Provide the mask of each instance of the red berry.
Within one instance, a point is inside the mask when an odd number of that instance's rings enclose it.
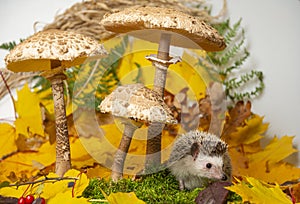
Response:
[[[25,199],[25,204],[32,204],[32,203],[34,200],[34,196],[32,195],[27,195]]]
[[[18,204],[25,204],[25,198],[24,197],[20,197],[18,200]]]

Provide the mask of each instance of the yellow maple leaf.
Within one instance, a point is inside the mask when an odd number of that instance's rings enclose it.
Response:
[[[120,79],[121,83],[126,84],[126,83],[130,84],[135,83],[138,75],[139,75],[138,79],[140,82],[144,82],[145,85],[153,84],[154,74],[154,68],[152,68],[152,63],[144,57],[148,55],[153,54],[157,52],[158,45],[150,42],[144,41],[139,39],[135,39],[132,44],[128,45],[126,50],[123,56],[122,55],[122,60],[118,69],[118,78]],[[140,70],[140,74],[138,68],[143,68],[143,67],[147,69]]]
[[[5,123],[1,123],[3,124],[0,124],[0,135],[1,139],[0,140],[0,157],[3,156],[4,156],[17,150],[17,147],[15,141],[17,139],[16,136],[16,132],[14,127],[9,124]]]
[[[135,39],[130,47],[128,45],[126,52],[123,57],[118,71],[118,77],[122,84],[127,84],[136,83],[136,80],[143,83],[147,86],[151,87],[153,85],[155,69],[150,61],[145,58],[146,56],[157,53],[158,45],[153,43],[138,39]],[[198,99],[204,95],[206,88],[206,86],[209,82],[211,80],[208,75],[206,79],[202,73],[204,69],[200,67],[195,68],[195,64],[198,64],[198,59],[192,56],[186,52],[183,52],[182,58],[182,62],[175,64],[170,65],[167,76],[166,85],[166,89],[171,93],[177,93],[185,87],[189,87],[188,95],[190,99]],[[175,80],[178,83],[174,83]]]
[[[69,197],[72,197],[71,188],[68,188],[68,183],[70,182],[74,182],[74,180],[60,180],[62,181],[50,182],[46,182],[42,184],[42,189],[41,196],[45,198],[47,200],[51,198],[53,198],[58,194],[67,192]],[[49,173],[47,176],[47,178],[58,178],[59,176],[54,173]],[[44,179],[44,177],[41,177],[36,180],[40,180]]]
[[[0,181],[7,181],[12,171],[15,174],[17,178],[21,178],[25,176],[29,178],[36,174],[39,170],[51,165],[55,162],[55,145],[51,145],[48,143],[44,143],[39,149],[37,152],[19,152],[7,158],[0,163]]]
[[[79,180],[72,180],[72,179],[56,181],[54,182],[45,182],[41,185],[43,185],[41,196],[48,200],[56,197],[60,197],[59,194],[62,193],[66,196],[71,198],[81,196],[84,189],[88,186],[89,182],[89,180],[85,174],[80,172],[80,171],[74,169],[70,169],[64,174],[64,178],[75,178]],[[49,173],[46,178],[58,178],[59,176],[54,173]],[[36,180],[43,179],[43,177],[40,177],[40,178]],[[72,183],[72,185],[69,184]]]
[[[89,183],[89,179],[88,179],[86,174],[80,172],[80,171],[73,169],[69,169],[64,175],[64,177],[73,177],[79,179],[75,181],[73,192],[73,196],[76,197],[81,196],[83,192],[88,185]]]
[[[111,175],[111,171],[110,169],[105,167],[101,165],[97,165],[97,166],[92,168],[88,168],[86,174],[88,178],[100,178],[109,179]]]
[[[262,134],[266,131],[268,127],[268,123],[263,123],[263,118],[257,115],[252,116],[249,120],[245,121],[246,125],[242,127],[237,127],[236,131],[232,133],[228,137],[228,144],[233,147],[238,145],[245,144],[247,145],[255,142],[259,140],[263,137]]]
[[[300,168],[298,168],[292,165],[287,163],[281,162],[274,164],[268,164],[268,163],[264,161],[261,161],[257,162],[249,163],[247,168],[240,168],[239,167],[238,172],[234,171],[234,175],[238,176],[244,175],[253,177],[269,183],[273,183],[275,182],[281,184],[287,181],[295,181],[299,179],[300,177]]]
[[[259,151],[253,152],[243,152],[237,148],[229,148],[229,152],[231,157],[233,169],[233,175],[238,176],[249,176],[254,177],[263,181],[272,183],[276,182],[281,184],[287,181],[291,181],[296,180],[300,177],[300,169],[290,164],[281,161],[297,150],[293,148],[292,141],[293,137],[285,136],[279,139],[275,137],[265,148]]]
[[[78,169],[83,168],[81,167],[92,166],[95,162],[96,164],[96,160],[89,154],[79,138],[71,138],[70,140],[70,144],[71,156],[72,166],[77,168]]]
[[[286,194],[282,192],[279,185],[277,184],[273,187],[269,187],[263,184],[263,183],[256,179],[251,177],[245,177],[245,181],[236,180],[238,181],[233,186],[225,187],[227,189],[238,194],[242,197],[243,202],[247,202],[259,204],[269,203],[276,204],[292,204],[292,201],[288,198]]]
[[[18,116],[15,122],[16,132],[17,134],[21,134],[27,137],[30,137],[32,133],[33,134],[37,134],[41,136],[44,136],[44,130],[42,117],[42,113],[40,107],[40,101],[38,97],[35,93],[31,92],[27,84],[26,83],[22,89],[17,91],[17,95],[18,99],[15,103],[16,111],[18,114]]]
[[[90,201],[89,203],[88,199],[81,197],[79,198],[70,196],[69,192],[58,192],[55,197],[51,198],[45,202],[47,202],[47,204],[55,204],[59,203],[72,204],[90,204]]]
[[[25,186],[13,187],[6,187],[0,188],[0,194],[1,196],[10,197],[14,197],[18,198],[22,196],[27,189],[28,191],[28,186],[27,186],[23,185]]]
[[[145,204],[145,202],[137,198],[134,192],[124,193],[120,192],[114,193],[112,193],[108,196],[106,195],[104,191],[101,191],[104,196],[110,204],[129,204],[127,203],[136,204]]]
[[[293,148],[292,141],[294,137],[284,136],[280,138],[274,137],[266,147],[261,151],[251,155],[249,155],[249,158],[250,162],[254,162],[263,161],[267,162],[270,164],[278,162],[284,159],[290,155],[298,151],[296,150],[298,149]]]

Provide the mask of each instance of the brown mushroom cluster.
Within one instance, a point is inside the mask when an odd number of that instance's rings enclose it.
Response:
[[[94,0],[90,1],[81,1],[73,5],[61,14],[57,15],[53,21],[45,26],[43,30],[53,29],[57,29],[71,31],[75,31],[82,34],[92,37],[98,40],[103,40],[108,39],[114,37],[118,33],[110,32],[104,29],[103,25],[99,24],[103,17],[107,13],[118,11],[128,7],[135,6],[144,6],[170,8],[181,11],[190,15],[196,16],[202,20],[209,23],[213,22],[217,22],[220,18],[224,16],[226,9],[226,0],[223,0],[223,7],[220,11],[218,15],[214,16],[210,15],[208,10],[204,9],[206,5],[204,4],[202,0],[139,0],[135,1],[127,0],[111,0],[107,1],[99,0]],[[197,8],[190,6],[191,5],[197,5]]]
[[[120,11],[106,14],[101,21],[97,21],[100,27],[104,27],[108,31],[115,33],[126,33],[159,44],[158,52],[145,57],[150,60],[155,68],[155,77],[153,91],[142,84],[135,84],[120,86],[104,99],[99,107],[102,112],[108,112],[121,119],[125,127],[119,147],[114,158],[112,169],[112,180],[119,180],[122,176],[124,163],[133,134],[144,123],[150,124],[148,128],[147,155],[146,160],[160,166],[161,162],[160,148],[161,144],[161,134],[165,124],[176,123],[171,111],[163,101],[168,66],[180,62],[180,57],[173,57],[169,55],[170,45],[184,47],[201,48],[207,51],[220,51],[226,47],[224,40],[216,30],[198,18],[174,9],[145,6],[126,7]],[[51,81],[56,121],[56,173],[61,177],[71,167],[70,150],[64,99],[63,81],[66,77],[63,71],[70,67],[82,64],[89,56],[100,57],[105,56],[106,52],[102,45],[96,39],[75,32],[52,29],[46,29],[33,35],[18,45],[6,56],[5,60],[8,69],[17,72],[42,71],[42,75]],[[185,42],[186,37],[193,41],[192,45]],[[131,31],[142,31],[142,33]]]
[[[172,45],[186,48],[203,49],[207,51],[219,51],[225,49],[226,45],[223,37],[219,35],[217,31],[200,19],[182,12],[173,9],[156,7],[142,6],[134,6],[112,13],[105,14],[100,23],[109,31],[120,33],[127,33],[136,37],[153,42],[158,43],[159,45],[157,54],[152,54],[148,56],[144,56],[152,63],[155,68],[154,86],[153,90],[156,91],[163,99],[168,67],[172,64],[178,63],[181,59],[178,57],[173,57],[169,55],[170,46]],[[148,129],[146,153],[146,168],[152,168],[152,166],[159,166],[161,163],[161,135],[165,124],[157,122],[150,124]],[[192,40],[195,43],[188,43]],[[186,40],[188,37],[189,41]]]

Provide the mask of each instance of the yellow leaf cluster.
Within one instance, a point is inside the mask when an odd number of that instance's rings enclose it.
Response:
[[[267,128],[268,124],[263,124],[263,117],[256,115],[254,115],[246,121],[244,126],[238,127],[235,132],[231,133],[227,140],[229,144],[229,152],[231,157],[233,169],[233,175],[238,177],[245,176],[250,176],[266,182],[272,183],[276,182],[281,184],[287,181],[294,181],[300,178],[300,169],[290,164],[282,161],[287,157],[297,151],[292,144],[293,137],[285,136],[280,138],[274,137],[265,147],[261,147],[259,142]]]
[[[69,179],[60,180],[58,176],[54,173],[50,173],[45,177],[39,177],[34,181],[41,181],[30,185],[31,184],[21,186],[17,186],[6,187],[0,188],[0,195],[8,197],[14,197],[18,198],[22,196],[30,195],[34,195],[36,197],[43,197],[47,203],[61,203],[63,200],[63,203],[89,203],[87,199],[80,197],[85,189],[89,184],[89,180],[85,174],[77,170],[72,169],[67,171],[64,177]]]
[[[269,186],[271,185],[266,185],[258,180],[254,178],[250,177],[246,177],[242,180],[244,181],[237,180],[237,181],[233,186],[225,187],[225,188],[238,194],[242,197],[243,201],[243,202],[247,202],[259,204],[265,204],[269,203],[276,204],[292,204],[292,202],[277,184],[271,187]]]
[[[39,149],[38,151],[20,152],[9,157],[4,160],[0,163],[0,181],[5,181],[9,180],[14,181],[24,178],[29,178],[38,173],[42,169],[53,164],[55,161],[55,146],[48,143],[44,143]]]

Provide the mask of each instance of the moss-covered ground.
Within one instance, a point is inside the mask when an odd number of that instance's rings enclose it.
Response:
[[[204,189],[198,188],[191,191],[187,190],[181,191],[180,192],[178,183],[174,176],[170,174],[169,170],[165,170],[154,174],[147,175],[135,180],[130,178],[122,179],[117,182],[112,182],[106,179],[96,179],[98,178],[91,179],[89,186],[85,190],[83,194],[84,197],[92,199],[105,199],[104,194],[103,196],[102,191],[109,195],[110,193],[123,192],[135,192],[136,196],[140,199],[150,204],[165,203],[177,203],[184,204],[195,203],[195,199],[200,191]],[[241,200],[237,195],[230,193],[228,199],[228,203]]]

